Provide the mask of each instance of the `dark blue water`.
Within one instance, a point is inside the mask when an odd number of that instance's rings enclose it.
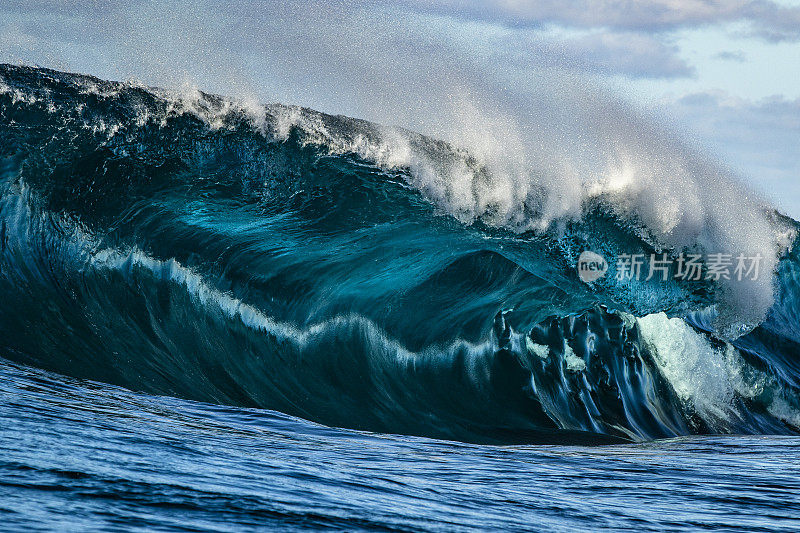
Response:
[[[5,363],[0,370],[0,445],[0,512],[7,529],[237,531],[256,528],[442,531],[499,529],[524,530],[627,528],[641,530],[700,529],[796,531],[800,524],[800,438],[768,436],[686,437],[646,443],[586,448],[575,446],[483,446],[392,435],[332,429],[270,411],[227,407],[133,393],[121,388],[81,381]]]
[[[0,437],[0,508],[10,529],[74,529],[239,530],[247,527],[430,530],[478,529],[703,528],[797,530],[800,513],[797,472],[800,418],[800,256],[791,244],[797,223],[770,211],[748,214],[790,241],[783,247],[743,234],[776,266],[760,284],[615,279],[612,259],[622,253],[682,252],[610,197],[587,198],[581,215],[536,231],[498,222],[499,207],[483,197],[494,177],[476,158],[445,143],[401,130],[407,164],[387,163],[386,129],[366,122],[277,105],[254,109],[201,93],[177,96],[160,90],[38,69],[0,65]],[[486,208],[471,220],[436,192],[456,168],[473,175],[466,194]],[[612,273],[592,286],[580,281],[575,268],[576,255],[589,248],[611,259]],[[537,220],[551,190],[521,205],[519,216]],[[696,245],[722,232],[711,219]],[[766,290],[773,305],[761,316],[757,310]]]

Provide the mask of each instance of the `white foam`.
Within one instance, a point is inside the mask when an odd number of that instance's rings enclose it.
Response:
[[[800,412],[790,406],[786,400],[780,397],[776,397],[769,406],[768,411],[775,417],[791,425],[796,428],[800,429]]]
[[[299,349],[309,346],[319,337],[332,331],[358,329],[363,331],[366,339],[372,342],[377,353],[389,356],[394,360],[411,364],[420,358],[442,356],[435,346],[417,353],[410,351],[398,341],[387,336],[385,332],[372,321],[360,315],[352,314],[339,316],[305,327],[277,320],[265,314],[261,310],[211,286],[197,273],[173,259],[164,261],[149,256],[140,250],[133,249],[126,252],[110,249],[104,249],[91,253],[88,264],[94,269],[111,269],[128,272],[135,268],[142,268],[161,278],[181,286],[203,306],[220,310],[229,318],[240,322],[247,327],[255,331],[269,334],[284,342],[292,343]],[[493,352],[494,348],[489,341],[475,344],[459,339],[444,348],[447,353],[461,352],[473,355],[473,360]]]
[[[205,122],[213,130],[226,129],[230,123],[229,119],[235,116],[242,116],[248,119],[256,130],[263,131],[265,126],[266,114],[264,106],[251,99],[212,98],[202,93],[196,85],[186,83],[175,89],[151,89],[166,102],[166,112],[157,118],[159,125],[166,126],[168,118],[183,115],[191,115]]]
[[[6,83],[4,79],[0,76],[0,94],[10,94],[13,104],[23,103],[31,105],[36,103],[40,100],[34,95],[12,87]]]
[[[757,370],[746,363],[737,349],[727,342],[715,347],[703,334],[697,332],[679,318],[668,318],[663,312],[637,319],[643,341],[649,346],[659,369],[680,399],[690,405],[704,418],[715,420],[731,421],[739,417],[733,402],[736,397],[752,399],[760,397],[768,390],[771,397],[767,409],[774,416],[799,428],[800,413],[790,407],[774,378]]]
[[[586,369],[586,365],[583,359],[579,358],[574,351],[569,345],[565,343],[564,354],[566,366],[569,371],[576,372],[582,371]]]
[[[542,345],[534,343],[530,338],[526,336],[525,341],[527,351],[537,356],[542,359],[547,359],[550,351],[549,347]]]

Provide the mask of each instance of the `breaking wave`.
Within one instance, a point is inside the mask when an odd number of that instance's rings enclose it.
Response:
[[[800,260],[794,247],[797,225],[758,200],[723,169],[634,119],[626,128],[586,124],[587,144],[543,142],[532,151],[542,131],[515,130],[506,120],[486,124],[491,134],[445,142],[401,129],[290,106],[247,104],[195,91],[180,93],[41,69],[1,65],[0,70],[0,344],[3,357],[70,375],[118,384],[136,390],[226,404],[269,408],[334,426],[478,442],[601,442],[648,439],[696,433],[795,433],[800,427],[799,366]],[[614,257],[631,254],[725,253],[763,256],[763,274],[755,279],[707,281],[617,280]],[[610,260],[610,274],[592,285],[581,282],[574,265],[583,250],[593,250]],[[487,146],[487,138],[508,141]]]

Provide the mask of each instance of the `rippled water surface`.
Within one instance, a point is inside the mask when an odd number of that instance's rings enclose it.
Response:
[[[225,407],[133,393],[124,389],[71,379],[3,362],[0,368],[0,506],[4,528],[75,530],[201,530],[232,531],[270,526],[285,529],[400,530],[431,531],[505,529],[514,530],[554,530],[603,527],[645,529],[721,528],[746,531],[765,530],[796,531],[800,526],[800,438],[739,436],[678,438],[641,444],[593,447],[553,446],[480,446],[419,438],[335,430],[269,411]]]

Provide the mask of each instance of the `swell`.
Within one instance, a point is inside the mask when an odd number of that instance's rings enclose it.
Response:
[[[780,262],[778,301],[763,324],[733,342],[715,339],[724,289],[711,283],[648,283],[620,287],[612,277],[592,287],[579,282],[574,267],[576,255],[586,248],[606,254],[661,251],[657,239],[599,199],[586,203],[582,218],[566,220],[546,231],[521,231],[496,223],[489,214],[466,223],[458,210],[437,201],[418,183],[426,171],[446,178],[456,166],[490,179],[477,159],[444,143],[402,132],[414,156],[397,159],[397,147],[387,148],[380,126],[278,105],[256,113],[223,99],[204,95],[175,100],[156,90],[41,70],[4,67],[0,93],[0,160],[2,240],[0,325],[4,357],[71,375],[119,384],[137,390],[228,404],[266,407],[335,426],[481,442],[605,442],[616,439],[638,440],[701,432],[786,433],[798,426],[796,347],[798,259],[794,250]]]

